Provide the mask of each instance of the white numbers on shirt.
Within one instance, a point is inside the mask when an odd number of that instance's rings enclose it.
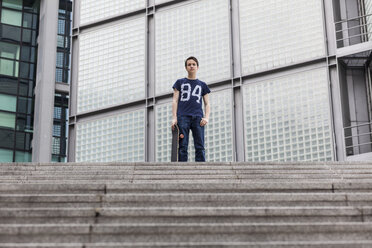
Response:
[[[190,100],[190,96],[193,95],[191,96],[195,96],[199,99],[196,100],[197,103],[200,103],[201,97],[202,89],[200,85],[196,85],[192,93],[191,92],[191,86],[189,83],[186,83],[181,85],[181,97],[180,101],[186,101]]]
[[[188,101],[190,98],[191,89],[191,85],[187,83],[186,84],[182,84],[181,87],[181,97],[180,101]],[[187,86],[187,90],[185,89]]]
[[[200,85],[197,85],[194,89],[192,93],[192,96],[196,96],[198,99],[195,101],[198,103],[200,103],[201,95],[202,90]]]

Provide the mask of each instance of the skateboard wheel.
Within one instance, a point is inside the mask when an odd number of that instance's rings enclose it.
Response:
[[[184,138],[184,135],[182,134],[181,133],[179,137],[181,138]]]

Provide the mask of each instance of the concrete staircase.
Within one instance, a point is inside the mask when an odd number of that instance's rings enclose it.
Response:
[[[123,163],[11,164],[2,163],[0,167],[0,248],[28,247],[81,248],[96,247],[241,247],[302,247],[318,248],[323,247],[372,247],[372,163],[186,163]]]

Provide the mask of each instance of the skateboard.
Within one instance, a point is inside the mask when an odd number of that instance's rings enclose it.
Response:
[[[179,146],[179,139],[180,135],[179,133],[179,129],[178,125],[175,125],[174,129],[172,129],[172,141],[171,158],[171,162],[178,162]]]

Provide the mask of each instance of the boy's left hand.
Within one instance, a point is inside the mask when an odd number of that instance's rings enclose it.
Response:
[[[208,119],[206,118],[202,118],[200,122],[200,126],[204,126],[208,123]]]

